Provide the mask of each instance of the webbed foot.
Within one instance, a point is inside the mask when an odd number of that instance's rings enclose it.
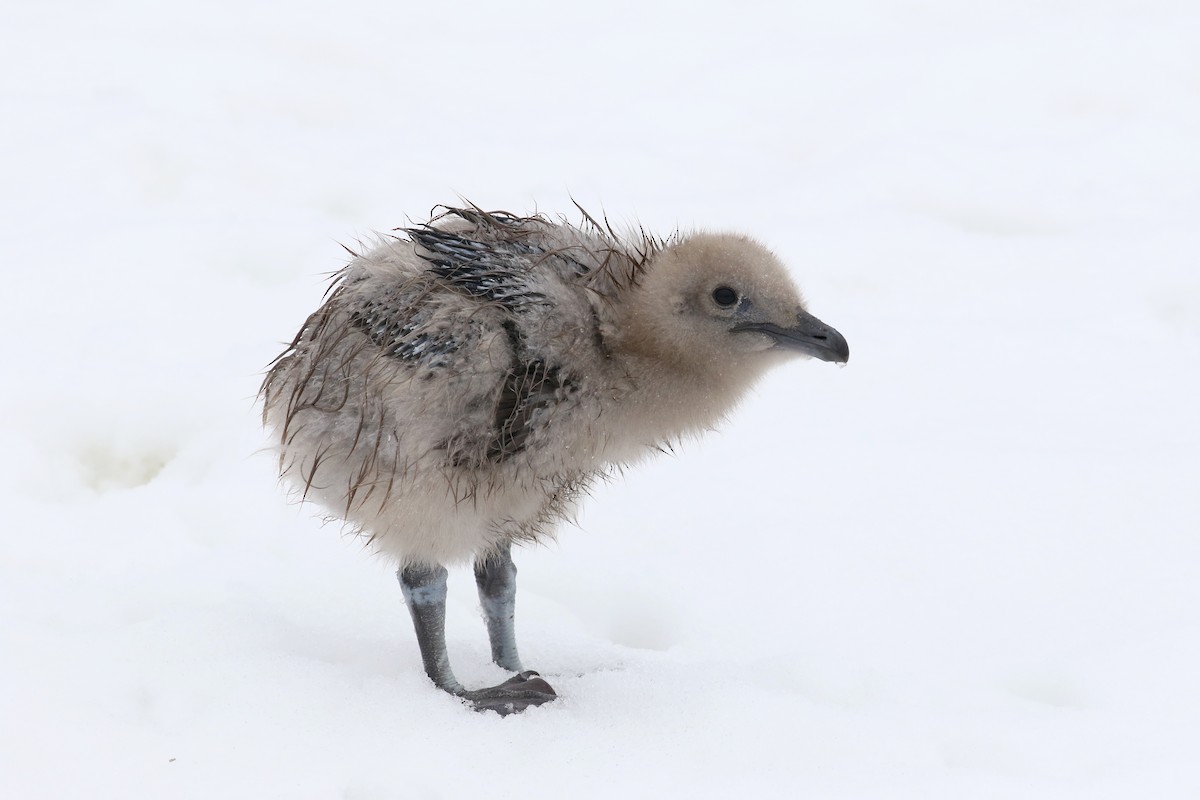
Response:
[[[494,687],[477,690],[465,690],[455,694],[468,700],[476,711],[493,711],[503,716],[521,712],[532,706],[539,706],[555,699],[557,695],[550,685],[536,672],[531,670],[519,673],[508,680]]]

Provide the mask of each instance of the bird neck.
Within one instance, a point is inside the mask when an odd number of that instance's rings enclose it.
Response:
[[[609,331],[611,354],[625,376],[626,395],[622,403],[622,423],[640,444],[653,445],[710,429],[729,413],[767,367],[763,359],[727,357],[713,358],[694,342],[681,338],[657,309],[646,310],[636,300],[626,306]]]
[[[735,408],[757,376],[743,374],[729,375],[715,374],[711,371],[701,374],[690,370],[673,368],[658,359],[633,356],[627,362],[630,389],[622,408],[622,426],[640,445],[655,446],[664,442],[701,433],[714,427]]]

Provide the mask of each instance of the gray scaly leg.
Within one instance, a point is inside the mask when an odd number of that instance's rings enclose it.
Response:
[[[445,641],[445,617],[447,586],[447,570],[441,566],[410,565],[399,570],[398,575],[405,601],[412,618],[426,673],[438,687],[453,694],[461,694],[463,688],[454,675],[450,666]]]
[[[436,686],[449,693],[467,699],[476,710],[491,710],[503,715],[519,712],[530,706],[540,705],[555,698],[555,691],[534,671],[521,672],[498,686],[477,690],[466,690],[455,677],[451,669],[445,643],[446,571],[444,567],[413,564],[399,569],[398,577],[414,626],[426,673]],[[516,655],[514,646],[512,653],[514,660]]]
[[[506,544],[503,549],[492,553],[489,557],[476,559],[474,571],[481,605],[485,614],[493,661],[498,665],[515,673],[523,670],[517,650],[514,627],[516,584],[516,567],[511,557],[510,546]]]

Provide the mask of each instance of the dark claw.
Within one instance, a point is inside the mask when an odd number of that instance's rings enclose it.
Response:
[[[521,712],[530,706],[538,706],[553,700],[557,697],[555,690],[536,672],[531,670],[519,673],[498,686],[477,690],[464,691],[459,695],[471,702],[473,708],[478,711],[493,711],[503,716]]]

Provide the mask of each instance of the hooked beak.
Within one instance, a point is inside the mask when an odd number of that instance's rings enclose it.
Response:
[[[788,328],[771,322],[744,323],[735,327],[734,331],[752,331],[765,334],[773,338],[778,348],[793,350],[828,362],[841,363],[847,362],[849,357],[848,341],[838,331],[807,312],[802,311],[797,314],[795,323]]]

